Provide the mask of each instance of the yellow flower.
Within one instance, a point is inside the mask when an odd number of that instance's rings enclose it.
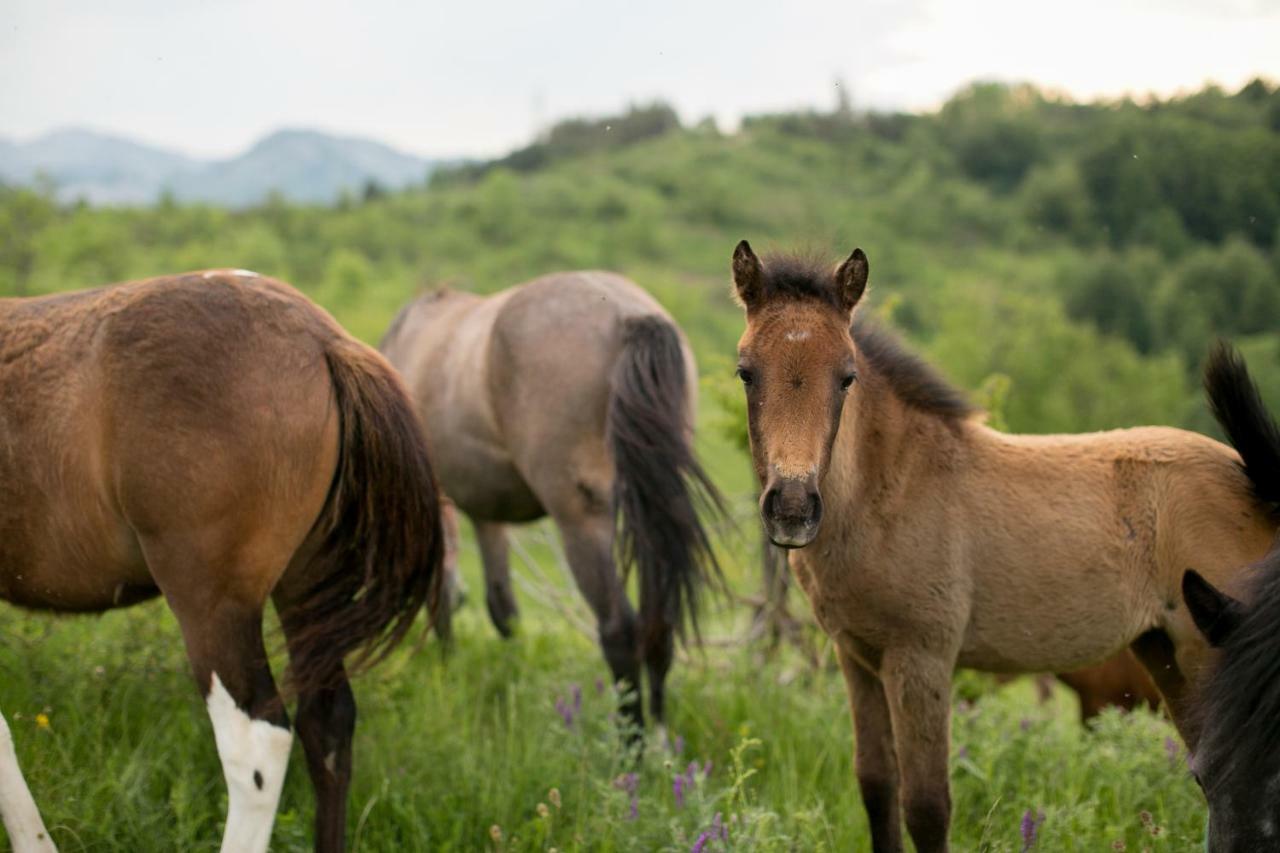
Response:
[[[499,825],[495,824],[490,827],[489,832],[491,839],[495,842],[501,842],[502,838],[502,831]]]
[[[38,728],[44,729],[48,729],[50,725],[49,717],[45,713],[41,712],[35,716],[35,721]]]
[[[548,798],[554,807],[558,809],[561,808],[562,801],[561,800],[561,795],[558,789],[553,787],[549,792]]]

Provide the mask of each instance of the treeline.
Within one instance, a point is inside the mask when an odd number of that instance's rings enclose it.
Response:
[[[150,209],[102,209],[57,205],[48,189],[0,187],[0,296],[42,293],[209,265],[245,267],[289,279],[322,302],[359,335],[375,341],[396,308],[423,286],[442,284],[488,292],[554,269],[602,267],[623,270],[654,291],[687,328],[708,378],[731,382],[731,356],[741,322],[727,295],[727,253],[744,236],[760,249],[809,249],[834,258],[860,244],[872,258],[872,309],[900,328],[1011,428],[1046,432],[1163,421],[1208,428],[1198,389],[1198,366],[1214,336],[1241,342],[1272,400],[1280,406],[1280,91],[1257,80],[1234,94],[1212,89],[1166,101],[1076,104],[1025,86],[974,85],[928,115],[864,113],[852,108],[752,117],[731,134],[706,121],[684,127],[669,106],[645,105],[613,118],[564,121],[506,159],[439,172],[427,188],[348,199],[333,207],[293,205],[278,199],[240,212],[165,202]]]

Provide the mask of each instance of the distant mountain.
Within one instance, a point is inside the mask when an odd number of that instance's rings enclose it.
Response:
[[[41,174],[53,181],[60,197],[68,200],[82,197],[92,202],[132,204],[144,203],[155,199],[164,181],[181,172],[197,167],[196,162],[179,154],[116,137],[79,129],[68,129],[49,133],[29,143],[0,142],[0,179],[19,184],[30,184]]]
[[[84,199],[95,204],[146,204],[156,201],[166,190],[178,199],[238,207],[256,204],[274,192],[298,202],[333,203],[345,192],[360,192],[370,181],[390,190],[424,181],[436,163],[406,154],[371,140],[333,136],[309,130],[282,130],[259,141],[243,154],[226,160],[203,161],[122,138],[81,129],[55,131],[28,143],[0,139],[0,180],[28,185],[42,175],[53,181],[58,197],[64,200]]]

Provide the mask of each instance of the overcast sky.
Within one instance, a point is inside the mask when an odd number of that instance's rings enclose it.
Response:
[[[233,155],[273,128],[308,127],[376,138],[416,154],[493,155],[525,143],[538,127],[565,115],[608,113],[636,100],[667,99],[690,121],[711,114],[730,128],[743,113],[834,103],[834,80],[845,80],[857,106],[928,109],[973,78],[1032,81],[1082,98],[1188,90],[1211,80],[1232,89],[1259,74],[1280,81],[1280,0],[1079,0],[1045,3],[1028,0],[831,0],[798,0],[767,4],[719,0],[526,0],[514,3],[306,0],[0,0],[0,136],[27,139],[53,128],[75,124],[118,133],[203,156]]]

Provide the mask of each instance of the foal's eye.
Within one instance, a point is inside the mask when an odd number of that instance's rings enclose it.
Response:
[[[744,386],[752,386],[755,377],[751,371],[740,366],[735,373],[742,382]]]
[[[856,379],[856,374],[852,373],[849,373],[841,379],[841,388],[846,391],[849,389]]]

